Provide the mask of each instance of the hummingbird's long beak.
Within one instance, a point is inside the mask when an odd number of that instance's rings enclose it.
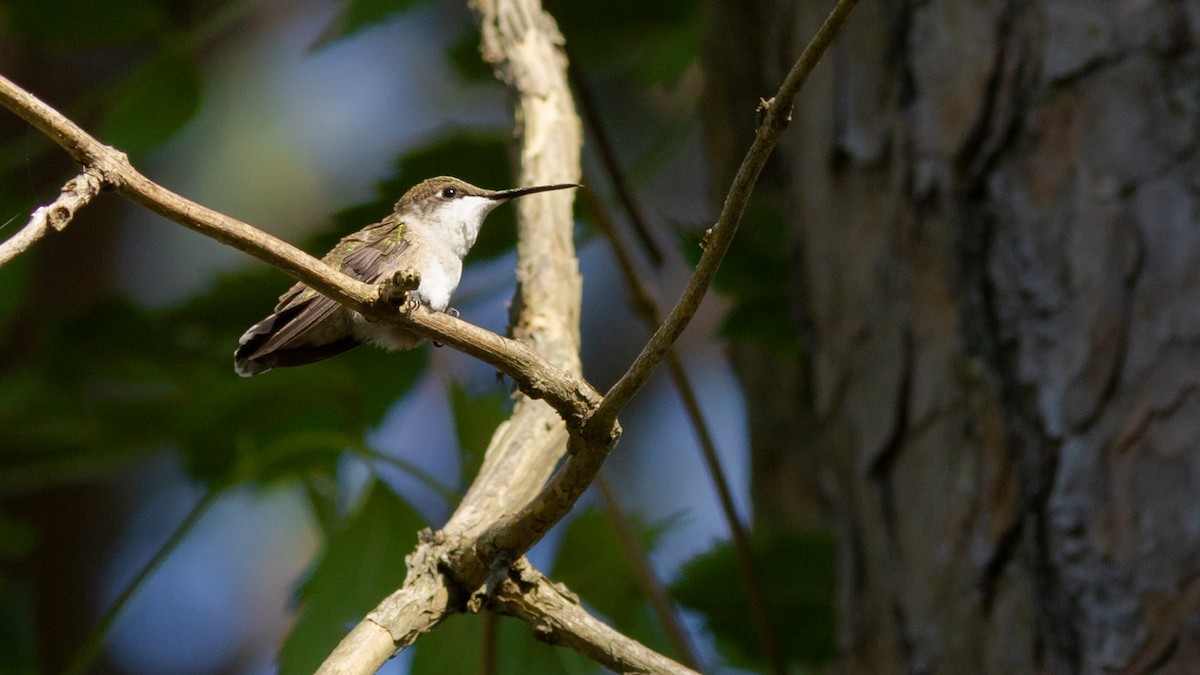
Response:
[[[494,200],[507,200],[523,196],[540,192],[572,188],[583,187],[578,184],[555,184],[553,185],[545,185],[520,188],[516,188],[494,191],[488,196]]]

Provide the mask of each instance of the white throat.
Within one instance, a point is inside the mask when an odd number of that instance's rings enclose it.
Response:
[[[475,243],[483,221],[487,214],[499,205],[501,201],[473,195],[466,195],[439,205],[437,210],[427,224],[430,229],[429,235],[442,243],[461,260]]]

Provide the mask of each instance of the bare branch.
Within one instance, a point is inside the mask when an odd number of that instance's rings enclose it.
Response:
[[[696,672],[665,657],[616,631],[586,611],[576,596],[561,586],[552,582],[522,559],[512,566],[507,580],[500,585],[492,607],[499,612],[520,618],[530,623],[538,639],[551,644],[566,646],[616,672],[623,673],[690,674]]]
[[[697,396],[677,351],[673,347],[664,355],[668,371],[695,432],[702,457],[714,485],[723,514],[730,529],[733,547],[738,565],[739,577],[748,602],[749,617],[767,659],[775,673],[786,672],[786,664],[779,646],[778,637],[771,622],[760,577],[755,567],[748,533],[733,501],[732,491],[723,468],[710,430],[699,404]],[[595,223],[609,241],[626,287],[632,309],[652,331],[661,323],[660,309],[654,297],[641,278],[629,249],[599,196],[593,191],[581,192],[581,200]],[[601,476],[597,481],[607,501],[612,501]],[[656,613],[666,617],[667,610],[656,607]],[[654,602],[656,595],[652,590],[647,596]],[[660,619],[669,626],[668,619]]]
[[[440,552],[447,542],[425,530],[421,534],[417,549],[405,559],[407,571],[403,586],[385,599],[344,637],[316,671],[317,675],[342,675],[374,673],[386,661],[455,611],[452,607],[452,592],[439,568]]]
[[[562,39],[556,25],[537,0],[480,0],[471,3],[481,20],[483,57],[513,92],[519,149],[520,184],[577,181],[580,175],[582,133],[566,81]],[[517,287],[511,310],[512,334],[565,372],[579,373],[579,322],[582,286],[573,241],[572,195],[547,193],[518,200]],[[540,404],[518,399],[512,417],[493,435],[478,475],[461,504],[444,527],[449,534],[476,536],[499,514],[517,510],[541,488],[565,450],[568,435],[557,415]],[[584,418],[566,418],[568,426],[576,430]],[[491,561],[480,561],[484,569]]]
[[[525,394],[545,397],[555,409],[524,397],[517,400],[512,417],[498,428],[489,445],[483,465],[465,497],[435,541],[421,543],[423,559],[441,559],[443,570],[456,587],[467,594],[480,586],[493,565],[498,549],[475,547],[475,538],[490,527],[497,515],[515,511],[537,494],[567,446],[568,428],[577,431],[600,402],[596,392],[580,385],[579,340],[581,285],[574,250],[570,196],[545,193],[517,201],[518,228],[517,294],[513,303],[513,335],[541,362],[555,365],[542,372],[548,377],[517,382]],[[520,148],[520,184],[576,181],[580,173],[581,130],[566,83],[562,39],[554,23],[536,0],[481,0],[473,4],[482,21],[484,57],[515,92]],[[401,600],[413,596],[409,580],[405,586],[378,606],[351,634],[375,635],[368,659],[352,670],[327,672],[373,672],[389,654],[379,628],[394,638],[418,624],[420,607]],[[438,341],[480,357],[500,337],[448,333]],[[426,322],[449,325],[449,317],[418,310],[411,317],[418,326]],[[325,662],[331,669],[351,647],[339,647]],[[520,347],[506,348],[507,357],[523,358]],[[408,643],[397,639],[390,646],[395,652]]]
[[[87,205],[99,193],[103,186],[102,180],[96,171],[89,168],[65,184],[56,200],[47,206],[40,207],[33,212],[29,221],[20,231],[0,244],[0,265],[4,264],[25,251],[52,230],[61,231],[67,226],[77,211]]]
[[[706,247],[692,279],[673,309],[628,370],[606,394],[600,408],[587,424],[585,435],[605,436],[619,412],[646,382],[652,372],[684,330],[696,312],[731,244],[758,176],[774,148],[779,136],[789,123],[795,96],[858,0],[840,0],[788,74],[775,97],[760,104],[760,119],[755,138],[736,175],[717,223],[709,230]]]

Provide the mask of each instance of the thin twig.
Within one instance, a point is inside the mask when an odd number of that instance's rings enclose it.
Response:
[[[770,619],[761,581],[755,566],[749,536],[734,503],[726,473],[723,468],[710,430],[695,392],[677,351],[672,348],[665,357],[669,373],[696,434],[701,454],[717,494],[723,515],[730,530],[741,583],[747,600],[750,619],[769,663],[776,674],[786,672],[786,664],[779,646],[778,636]],[[609,241],[626,287],[633,310],[651,330],[661,323],[659,308],[653,296],[639,275],[630,251],[600,198],[593,192],[587,192],[580,197],[593,220]],[[598,481],[604,495],[605,486],[601,477]]]
[[[88,168],[64,185],[58,197],[50,204],[36,209],[27,224],[14,235],[0,244],[0,267],[22,253],[52,230],[61,231],[67,226],[77,211],[87,205],[102,189],[102,180],[94,170]]]
[[[215,502],[221,492],[210,488],[185,516],[155,553],[121,591],[106,611],[103,617],[90,632],[64,672],[65,675],[74,675],[88,671],[103,648],[106,637],[114,622],[134,594],[144,583],[166,560],[186,538],[207,511]]]
[[[661,580],[654,570],[631,522],[608,483],[603,472],[595,479],[603,503],[616,530],[618,541],[633,569],[634,578],[642,589],[652,610],[678,653],[682,663],[692,669],[700,670],[700,664],[690,637],[679,618]]]
[[[479,671],[479,675],[495,675],[498,671],[499,641],[499,618],[495,613],[489,612],[482,616],[482,630],[481,661]]]
[[[775,97],[759,104],[760,119],[755,139],[738,170],[717,223],[709,230],[706,247],[691,281],[668,316],[627,371],[605,395],[602,404],[585,429],[585,435],[606,433],[619,412],[646,382],[654,369],[681,334],[696,312],[731,244],[758,176],[777,143],[779,136],[789,123],[795,96],[858,0],[840,0],[787,76]]]

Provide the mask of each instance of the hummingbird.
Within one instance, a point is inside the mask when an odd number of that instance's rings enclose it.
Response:
[[[461,279],[462,261],[475,242],[485,217],[500,204],[515,198],[539,192],[580,187],[569,183],[500,190],[482,189],[457,178],[442,176],[425,180],[405,192],[387,217],[341,239],[322,259],[328,265],[365,283],[377,283],[409,269],[420,275],[419,284],[409,297],[437,311],[447,311],[451,296]],[[422,338],[402,328],[375,323],[302,283],[296,283],[280,298],[272,314],[250,327],[240,338],[234,357],[235,372],[246,377],[278,367],[302,365],[329,358],[367,342],[392,350],[409,349],[418,345]]]

